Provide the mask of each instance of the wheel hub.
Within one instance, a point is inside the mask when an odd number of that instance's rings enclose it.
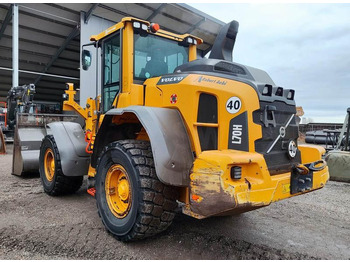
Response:
[[[44,167],[45,175],[46,179],[50,182],[53,181],[55,172],[55,161],[53,152],[51,148],[48,148],[45,153],[44,160]]]
[[[129,184],[126,180],[122,180],[122,182],[121,180],[118,186],[118,193],[120,198],[124,201],[128,199],[129,193]]]
[[[129,180],[129,176],[125,169],[121,165],[115,164],[108,169],[106,176],[105,186],[106,198],[108,205],[111,211],[115,216],[119,218],[123,218],[127,216],[129,212],[131,205],[132,200],[131,195],[131,188]]]

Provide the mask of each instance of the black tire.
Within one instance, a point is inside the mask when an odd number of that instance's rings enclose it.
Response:
[[[146,141],[132,140],[121,140],[110,144],[103,150],[97,164],[96,185],[96,196],[98,211],[107,230],[113,234],[118,240],[125,241],[140,239],[154,235],[165,230],[170,226],[175,215],[177,192],[176,188],[167,186],[160,182],[156,175],[150,143]],[[110,168],[115,165],[119,165],[123,167],[127,173],[130,181],[131,202],[131,206],[126,216],[122,218],[118,218],[112,211],[108,205],[105,186],[107,173]]]
[[[81,186],[83,181],[83,176],[71,177],[65,176],[62,171],[59,151],[56,144],[53,135],[48,135],[43,139],[40,150],[39,164],[39,168],[40,176],[44,190],[48,194],[54,196],[69,194],[76,192]],[[47,150],[51,150],[53,154],[54,162],[55,164],[53,177],[51,182],[45,174],[45,167],[44,160]]]

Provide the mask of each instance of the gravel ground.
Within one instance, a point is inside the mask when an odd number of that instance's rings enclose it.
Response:
[[[119,242],[106,232],[97,213],[95,199],[87,194],[85,186],[74,195],[61,197],[50,197],[44,193],[38,176],[18,177],[10,175],[12,155],[0,155],[0,259],[350,259],[350,184],[337,182],[329,182],[324,189],[275,203],[267,207],[232,217],[215,217],[203,220],[198,220],[179,214],[170,228],[162,234],[152,238],[132,243]]]

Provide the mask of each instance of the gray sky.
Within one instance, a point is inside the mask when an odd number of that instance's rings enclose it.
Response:
[[[304,117],[312,118],[314,122],[344,122],[346,110],[350,105],[350,4],[198,4],[191,3],[190,5],[204,12],[225,22],[236,20],[240,23],[239,31],[234,51],[234,61],[240,63],[262,69],[268,72],[277,85],[296,90],[296,104],[303,107],[305,113]]]

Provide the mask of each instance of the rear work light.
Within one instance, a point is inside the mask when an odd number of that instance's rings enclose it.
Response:
[[[277,96],[283,96],[283,88],[282,87],[278,87],[275,94]]]
[[[270,85],[265,85],[264,89],[263,87],[262,95],[267,96],[271,96],[272,94],[272,86]]]
[[[198,41],[197,43],[197,40],[192,37],[189,37],[189,36],[183,39],[185,40],[182,41],[182,45],[185,46],[193,45],[197,45]]]
[[[289,89],[289,92],[287,96],[287,99],[290,100],[294,100],[295,91],[291,89],[290,91]]]
[[[232,179],[241,179],[242,173],[241,167],[239,166],[234,166],[232,167],[231,168],[230,174],[231,178]]]

